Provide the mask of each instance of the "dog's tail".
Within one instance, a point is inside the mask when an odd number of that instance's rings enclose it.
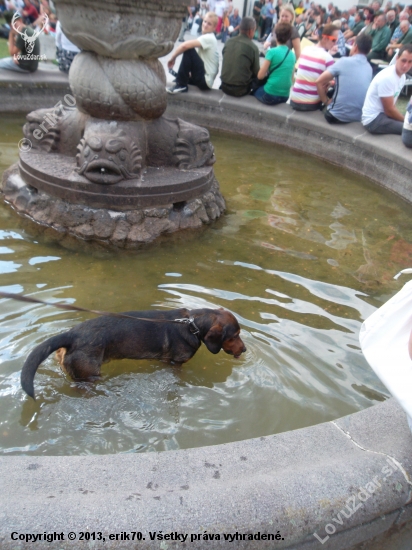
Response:
[[[34,391],[34,378],[37,370],[41,363],[53,352],[62,347],[69,347],[72,341],[72,339],[68,332],[63,333],[50,338],[33,349],[28,356],[23,366],[21,374],[21,385],[24,391],[35,400]]]

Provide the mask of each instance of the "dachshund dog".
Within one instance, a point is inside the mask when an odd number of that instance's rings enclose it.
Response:
[[[50,338],[32,350],[24,364],[21,375],[21,384],[24,391],[34,399],[34,377],[39,366],[52,352],[57,350],[56,356],[64,372],[75,380],[87,380],[99,376],[102,363],[115,359],[154,359],[177,365],[184,363],[191,359],[203,342],[211,353],[217,354],[221,349],[237,358],[247,350],[239,335],[240,327],[235,317],[228,310],[221,309],[178,309],[166,311],[134,311],[121,313],[126,317],[118,317],[106,315],[81,323],[68,331]]]

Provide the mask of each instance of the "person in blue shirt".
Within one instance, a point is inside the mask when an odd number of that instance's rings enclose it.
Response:
[[[332,124],[360,121],[362,116],[362,109],[366,95],[368,89],[372,79],[372,69],[367,59],[367,57],[372,45],[372,38],[368,35],[362,33],[356,37],[355,43],[352,47],[350,57],[344,57],[339,60],[320,75],[316,82],[319,96],[323,103],[328,106],[324,112],[325,119]],[[328,83],[335,78],[335,88],[332,98],[328,98],[326,94]]]
[[[234,37],[238,35],[239,33],[239,29],[242,19],[239,14],[239,10],[238,9],[234,9],[233,14],[229,16],[229,21],[230,25],[229,30],[231,26],[234,29],[230,31],[229,34],[230,37]]]

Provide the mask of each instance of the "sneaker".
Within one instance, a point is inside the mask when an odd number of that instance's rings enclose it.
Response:
[[[166,88],[166,90],[169,94],[173,94],[182,93],[188,92],[188,88],[187,86],[183,86],[176,83],[176,84]]]

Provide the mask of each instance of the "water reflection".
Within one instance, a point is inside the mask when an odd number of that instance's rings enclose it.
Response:
[[[123,311],[132,309],[226,307],[238,317],[248,352],[237,361],[222,352],[212,356],[203,345],[192,361],[178,369],[153,361],[115,361],[105,366],[98,382],[77,384],[63,376],[53,356],[45,360],[35,379],[36,403],[21,393],[19,378],[24,359],[35,345],[91,317],[84,313],[59,311],[51,306],[0,300],[0,447],[5,454],[82,454],[155,451],[221,443],[290,430],[335,418],[370,406],[388,395],[366,363],[359,349],[358,333],[362,320],[403,285],[403,281],[392,281],[393,274],[412,264],[411,207],[343,170],[271,145],[214,135],[218,160],[216,171],[229,208],[224,218],[205,230],[173,236],[130,255],[67,249],[34,231],[8,208],[0,206],[0,290],[23,293],[51,302],[61,301],[91,309]],[[9,119],[7,146],[1,145],[3,167],[5,154],[13,156],[11,143],[21,138],[21,124]]]

